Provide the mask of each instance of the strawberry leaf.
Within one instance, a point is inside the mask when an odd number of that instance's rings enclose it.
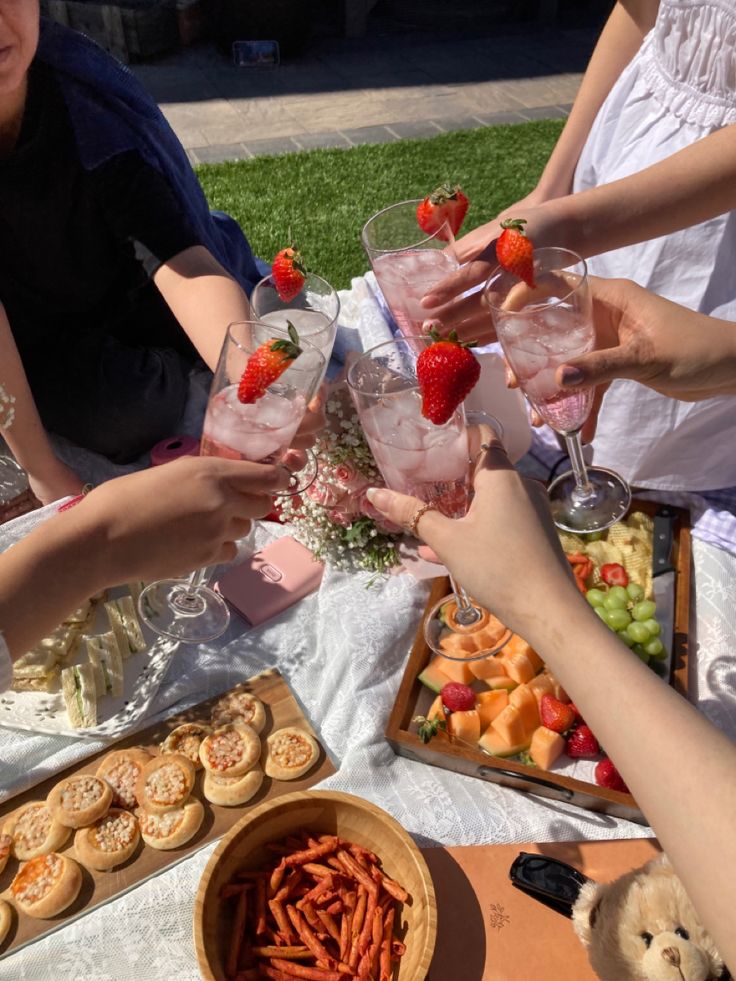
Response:
[[[446,732],[446,721],[441,719],[429,720],[422,716],[412,718],[412,722],[418,725],[418,734],[421,741],[426,744],[441,730]]]

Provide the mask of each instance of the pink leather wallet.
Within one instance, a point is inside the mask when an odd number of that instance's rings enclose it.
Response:
[[[318,588],[325,568],[322,563],[315,561],[310,551],[291,537],[287,536],[274,541],[243,563],[229,570],[220,578],[215,587],[226,600],[254,627],[277,615]]]

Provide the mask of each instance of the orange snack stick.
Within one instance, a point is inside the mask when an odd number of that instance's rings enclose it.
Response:
[[[322,877],[328,875],[334,875],[334,870],[326,865],[318,863],[304,863],[302,867],[305,872],[317,877]]]
[[[305,946],[285,946],[269,945],[267,946],[256,946],[252,948],[253,953],[256,957],[269,959],[276,957],[284,959],[300,959],[312,957],[310,950]]]
[[[286,871],[286,867],[282,858],[281,863],[275,867],[271,874],[269,884],[268,892],[269,898],[273,898],[281,885]]]
[[[303,943],[307,945],[314,955],[317,960],[325,962],[328,966],[334,963],[334,959],[322,944],[303,917],[299,910],[291,906],[287,906],[286,911],[299,937]]]
[[[326,912],[325,910],[317,908],[315,912],[328,934],[338,945],[340,948],[341,940],[340,931],[332,915]]]
[[[321,843],[315,843],[314,847],[293,853],[284,858],[284,863],[290,866],[294,866],[303,864],[307,862],[311,862],[318,858],[334,853],[338,846],[338,837],[330,836],[328,841]]]
[[[288,976],[309,979],[309,981],[343,981],[343,976],[339,971],[328,970],[316,967],[310,967],[286,960],[282,960],[279,958],[273,958],[270,963],[276,968]]]
[[[291,907],[286,907],[286,912],[282,903],[269,899],[268,906],[276,922],[279,932],[288,945],[293,945],[296,938],[291,928],[287,914],[291,911]]]
[[[395,910],[392,906],[387,912],[384,921],[384,934],[381,947],[379,961],[379,981],[390,981],[391,975],[392,943],[393,927],[395,914]]]
[[[256,926],[255,931],[258,936],[265,934],[267,924],[266,909],[266,883],[265,879],[257,879],[256,906]]]
[[[237,975],[240,952],[244,937],[247,909],[247,891],[241,891],[239,895],[232,929],[230,945],[226,962],[225,972],[228,977],[233,978]]]

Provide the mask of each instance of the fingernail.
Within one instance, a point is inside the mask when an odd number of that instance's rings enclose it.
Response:
[[[366,492],[366,496],[373,506],[378,510],[384,512],[389,508],[391,495],[390,492],[380,488],[369,488]]]
[[[584,373],[578,368],[570,366],[567,366],[562,369],[561,380],[563,385],[570,385],[568,386],[580,385],[584,380]]]
[[[424,308],[430,308],[436,305],[436,300],[434,295],[430,293],[423,297],[420,302],[420,306]]]

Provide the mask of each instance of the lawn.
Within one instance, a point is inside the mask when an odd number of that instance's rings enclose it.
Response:
[[[257,254],[269,259],[292,238],[302,250],[308,267],[326,278],[337,288],[348,288],[351,278],[365,272],[368,264],[358,238],[364,221],[385,206],[409,198],[421,197],[445,180],[461,184],[471,203],[464,227],[465,232],[495,216],[501,209],[531,191],[562,128],[562,120],[547,120],[525,124],[500,126],[443,134],[430,139],[361,146],[347,150],[320,150],[198,167],[198,174],[212,207],[228,212],[240,222]]]

